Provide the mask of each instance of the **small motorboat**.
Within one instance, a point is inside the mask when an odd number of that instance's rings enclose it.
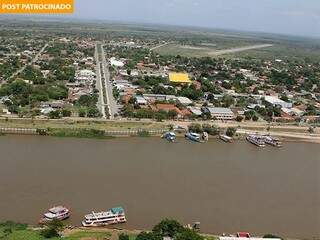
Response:
[[[186,138],[192,141],[197,142],[201,142],[201,138],[200,134],[191,132],[187,132],[185,135]]]
[[[171,142],[175,142],[176,138],[176,134],[173,132],[168,132],[166,133],[161,137],[164,138],[169,141]]]

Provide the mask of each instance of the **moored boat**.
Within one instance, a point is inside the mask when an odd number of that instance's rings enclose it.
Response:
[[[176,139],[176,134],[173,132],[168,132],[166,133],[161,137],[164,138],[169,141],[172,142],[174,142]]]
[[[51,208],[44,214],[42,219],[40,219],[39,223],[43,224],[44,223],[51,221],[55,219],[62,220],[64,220],[70,217],[70,210],[67,208],[63,206],[56,206]]]
[[[259,147],[265,147],[265,145],[264,138],[262,136],[258,135],[251,134],[246,137],[247,141],[248,141],[253,144]]]
[[[192,141],[199,142],[201,142],[201,138],[200,134],[191,132],[187,132],[185,135],[186,138]]]
[[[230,143],[233,141],[233,138],[228,136],[224,134],[222,134],[218,137],[225,142]]]
[[[124,223],[127,221],[125,215],[124,209],[121,207],[116,207],[109,210],[100,212],[93,212],[89,214],[85,215],[85,219],[81,222],[84,227],[94,227],[105,226],[115,224]]]
[[[264,135],[263,138],[264,138],[264,142],[269,145],[276,147],[282,147],[282,144],[280,140],[276,138],[272,137],[269,135]]]

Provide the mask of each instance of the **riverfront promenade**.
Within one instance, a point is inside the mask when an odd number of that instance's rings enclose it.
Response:
[[[131,132],[127,135],[135,135],[137,134],[131,134],[132,131],[142,130],[155,132],[150,135],[161,135],[162,132],[170,129],[170,127],[178,126],[181,128],[187,129],[189,125],[193,123],[214,125],[219,128],[225,129],[229,127],[237,128],[237,132],[242,135],[252,133],[259,133],[268,134],[288,140],[294,140],[299,141],[320,143],[320,128],[315,128],[313,133],[309,133],[310,126],[306,125],[299,126],[290,124],[279,124],[273,123],[271,124],[259,122],[241,122],[243,123],[236,122],[204,121],[170,121],[158,122],[150,120],[127,120],[129,119],[115,120],[96,119],[82,118],[48,119],[6,118],[0,117],[0,128],[35,129],[45,129],[49,128],[56,129],[89,129],[102,130],[108,132]],[[116,135],[125,135],[127,134],[113,134]]]

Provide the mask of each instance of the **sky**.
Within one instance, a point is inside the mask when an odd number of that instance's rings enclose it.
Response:
[[[306,36],[311,36],[320,37],[320,0],[75,0],[75,10],[74,17],[78,18],[140,23],[159,24],[165,24],[183,26],[198,26],[202,27],[264,32]]]

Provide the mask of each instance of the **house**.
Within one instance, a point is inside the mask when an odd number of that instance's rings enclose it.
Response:
[[[117,59],[113,57],[111,58],[110,59],[110,64],[111,66],[120,67],[120,68],[124,66],[124,63],[122,61],[116,60]]]
[[[210,107],[206,107],[205,109],[204,107],[204,112],[210,113],[211,117],[218,120],[233,120],[235,119],[235,115],[234,114],[230,108],[226,108]]]
[[[147,101],[143,96],[135,96],[137,104],[140,105],[147,105],[148,102]]]
[[[198,107],[188,107],[189,111],[194,115],[197,116],[201,116],[202,114],[202,112],[200,108]]]
[[[189,98],[185,97],[177,97],[177,101],[181,104],[185,106],[191,105],[193,103]]]
[[[170,73],[169,74],[169,80],[171,83],[180,84],[189,84],[193,81],[190,80],[189,75],[185,73],[180,73],[172,72]]]
[[[273,96],[265,96],[265,101],[275,107],[276,106],[281,106],[281,108],[292,108],[294,104],[286,102],[282,100],[277,97]]]

